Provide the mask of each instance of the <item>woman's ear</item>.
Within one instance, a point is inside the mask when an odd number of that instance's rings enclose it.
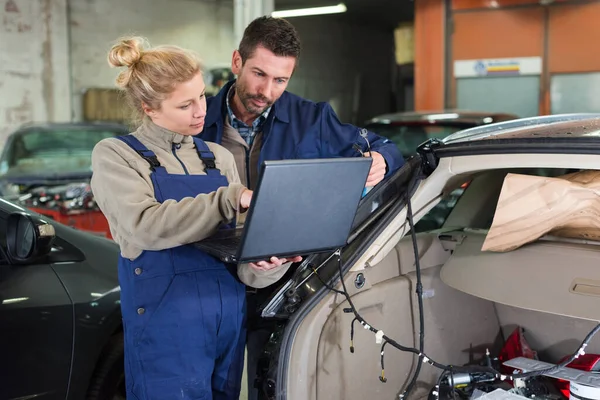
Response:
[[[152,118],[155,114],[155,111],[146,104],[142,102],[142,108],[145,114]]]

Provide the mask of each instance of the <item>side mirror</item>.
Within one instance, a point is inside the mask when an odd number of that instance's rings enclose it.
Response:
[[[50,253],[55,237],[55,227],[49,224],[35,221],[31,216],[24,213],[15,212],[9,215],[7,219],[7,248],[9,257],[14,261],[21,263],[27,263]]]

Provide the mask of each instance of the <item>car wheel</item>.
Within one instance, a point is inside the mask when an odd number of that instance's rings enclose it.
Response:
[[[124,369],[124,349],[123,334],[122,332],[112,337],[102,354],[91,381],[86,400],[126,400]]]

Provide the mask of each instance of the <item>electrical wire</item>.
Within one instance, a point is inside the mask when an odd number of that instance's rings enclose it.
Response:
[[[355,350],[354,345],[354,324],[357,320],[357,318],[354,318],[352,321],[351,325],[350,344],[350,352],[353,353],[354,353]]]
[[[380,381],[384,383],[388,381],[387,380],[385,377],[385,370],[384,361],[385,347],[388,342],[386,341],[382,344],[380,356],[381,355],[380,361],[381,365],[381,372]]]
[[[424,356],[424,311],[422,295],[422,287],[420,261],[419,252],[413,218],[412,207],[410,199],[407,199],[407,215],[411,236],[415,260],[416,284],[416,290],[419,313],[419,360],[412,378],[404,392],[400,397],[402,399],[412,392],[417,382],[418,377],[420,373]]]
[[[311,266],[313,273],[324,286],[329,290],[342,295],[345,295],[346,293],[334,288],[330,285],[328,284],[322,279],[317,270],[312,264]]]

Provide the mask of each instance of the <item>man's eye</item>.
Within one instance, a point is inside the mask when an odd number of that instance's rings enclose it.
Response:
[[[278,78],[277,83],[281,84],[285,83],[285,80],[283,79],[279,79]]]
[[[264,74],[259,72],[256,72],[255,75],[260,77],[264,76]]]

